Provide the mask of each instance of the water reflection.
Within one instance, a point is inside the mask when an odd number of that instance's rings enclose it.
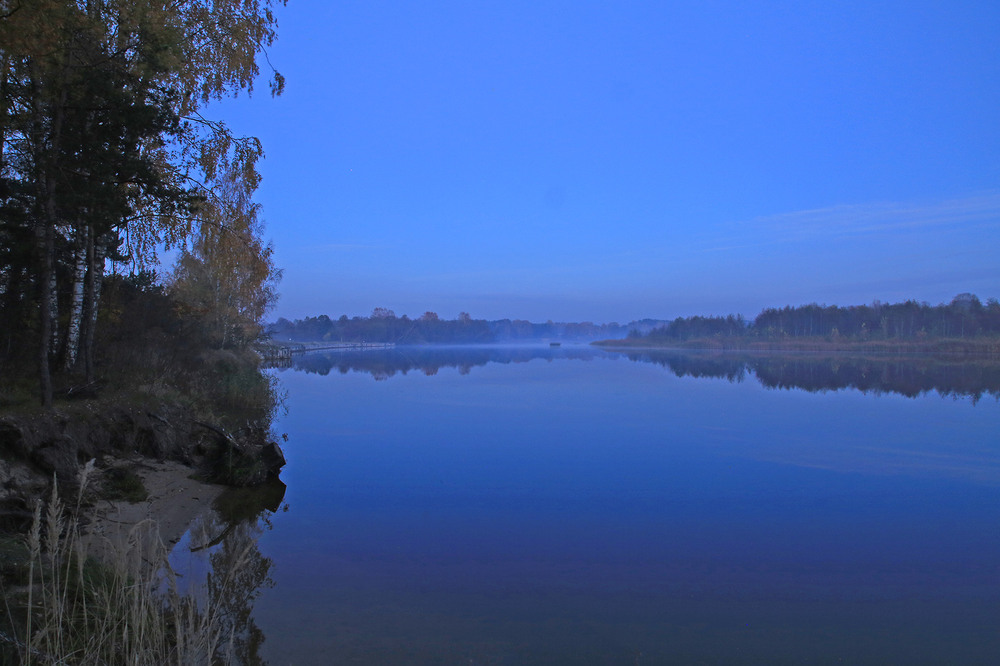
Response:
[[[950,358],[925,355],[892,356],[884,355],[859,356],[844,354],[747,354],[708,352],[662,351],[617,352],[584,346],[550,347],[435,347],[423,346],[374,351],[314,352],[295,356],[286,368],[320,375],[356,373],[369,373],[377,382],[414,371],[430,376],[445,368],[455,368],[461,375],[469,374],[473,368],[493,363],[507,364],[543,360],[567,359],[589,361],[599,358],[626,358],[632,361],[660,365],[679,377],[723,378],[731,382],[741,382],[753,378],[769,389],[800,389],[812,392],[856,389],[866,393],[892,393],[913,397],[934,391],[943,396],[968,397],[975,402],[987,395],[1000,400],[1000,359],[982,358]]]
[[[474,367],[495,363],[524,363],[538,359],[550,360],[559,359],[588,360],[609,355],[601,350],[587,346],[505,347],[467,346],[462,347],[406,346],[386,350],[319,352],[306,353],[295,356],[285,368],[323,375],[336,371],[343,375],[352,372],[370,373],[378,382],[400,374],[405,375],[414,370],[429,376],[436,375],[441,368],[455,368],[463,375],[469,374]]]
[[[276,663],[355,663],[390,664],[834,663],[991,663],[1000,648],[998,591],[1000,462],[995,446],[1000,410],[932,397],[875,399],[854,390],[814,394],[762,390],[758,378],[821,390],[857,385],[861,390],[888,391],[886,377],[923,377],[935,363],[920,358],[912,370],[878,366],[880,359],[827,358],[817,366],[801,364],[808,358],[626,353],[570,345],[560,348],[424,348],[300,359],[304,370],[283,376],[293,407],[280,425],[293,436],[285,478],[296,511],[278,516],[262,547],[277,562],[276,587],[259,598],[256,618],[269,637],[260,654]],[[958,371],[931,385],[954,394],[976,388]]]
[[[258,538],[271,527],[270,516],[280,509],[286,486],[279,480],[275,479],[261,487],[226,490],[215,502],[212,509],[201,516],[171,555],[171,563],[175,570],[183,570],[188,588],[195,594],[203,621],[210,622],[218,644],[215,654],[227,663],[260,666],[267,663],[259,654],[266,637],[253,618],[254,603],[263,591],[274,586],[272,575],[274,562],[262,554],[258,546]]]
[[[1000,399],[1000,360],[985,358],[946,358],[920,355],[898,356],[864,356],[809,354],[805,353],[776,355],[663,352],[650,351],[626,354],[631,361],[660,364],[679,377],[717,377],[740,383],[751,375],[765,387],[775,389],[800,389],[812,392],[857,389],[864,393],[893,393],[912,398],[935,390],[942,396],[971,397],[975,403],[985,395]]]

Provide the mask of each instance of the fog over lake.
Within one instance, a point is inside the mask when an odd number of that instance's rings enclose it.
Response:
[[[296,356],[291,367],[275,370],[287,392],[288,413],[278,427],[288,434],[285,509],[270,514],[257,542],[261,554],[270,560],[274,587],[260,590],[253,617],[266,638],[259,653],[272,663],[471,664],[842,663],[987,663],[1000,653],[1000,446],[997,365],[927,358],[777,357],[606,351],[584,346],[526,348],[418,348]]]

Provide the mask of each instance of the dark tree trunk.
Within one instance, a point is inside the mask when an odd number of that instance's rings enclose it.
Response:
[[[40,325],[38,354],[40,399],[43,407],[51,408],[53,395],[50,362],[51,344],[55,323],[52,313],[56,293],[54,288],[55,266],[55,231],[58,219],[56,202],[58,158],[67,92],[63,85],[58,97],[49,109],[43,109],[38,82],[39,78],[36,74],[33,93],[34,137],[36,168],[36,180],[43,198],[40,214],[41,219],[36,227],[36,238],[38,242],[40,268],[39,275],[39,321]],[[51,123],[47,138],[42,124],[45,111],[50,111]]]
[[[54,214],[54,184],[46,183],[47,196],[45,220],[37,229],[40,268],[39,291],[39,310],[40,324],[38,357],[40,398],[42,406],[48,408],[52,406],[52,385],[50,367],[50,347],[53,325],[51,314],[51,302],[53,298],[51,277],[53,272],[54,236],[53,226],[49,221],[50,208]]]

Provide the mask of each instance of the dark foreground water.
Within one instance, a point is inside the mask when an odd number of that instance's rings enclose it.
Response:
[[[256,542],[275,586],[259,590],[253,617],[266,639],[258,652],[272,664],[377,664],[1000,663],[1000,410],[992,365],[801,356],[777,359],[607,353],[583,347],[545,348],[530,350],[406,350],[301,357],[279,375],[288,393],[288,414],[277,427],[288,434],[285,511],[276,511]]]

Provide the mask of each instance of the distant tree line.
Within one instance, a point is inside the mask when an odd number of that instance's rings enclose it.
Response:
[[[276,340],[286,341],[371,342],[389,342],[399,344],[476,344],[554,339],[565,340],[594,340],[611,337],[622,337],[628,329],[617,324],[569,323],[546,322],[534,323],[523,320],[494,320],[474,319],[464,311],[454,320],[441,319],[436,313],[428,311],[414,320],[405,315],[398,316],[391,310],[379,307],[374,309],[370,316],[349,318],[345,314],[335,320],[326,315],[293,320],[282,318],[267,327],[267,332]]]
[[[965,293],[957,296],[949,303],[935,306],[910,300],[894,304],[884,304],[877,301],[872,304],[845,307],[813,305],[765,309],[752,321],[745,320],[741,315],[721,317],[695,317],[680,318],[654,329],[644,336],[637,331],[630,331],[629,338],[645,338],[655,341],[680,341],[710,338],[738,338],[775,339],[820,337],[832,340],[921,340],[929,338],[969,338],[1000,335],[1000,302],[991,297],[984,305],[974,294]]]
[[[624,336],[630,328],[614,322],[605,324],[596,324],[592,322],[554,322],[534,323],[523,320],[502,319],[489,322],[498,342],[515,341],[525,341],[541,339],[554,339],[576,341],[590,341]]]
[[[494,338],[486,320],[474,320],[468,313],[461,313],[456,320],[441,320],[436,313],[426,312],[417,319],[410,319],[406,314],[398,318],[392,310],[380,307],[374,309],[369,317],[356,316],[352,318],[343,315],[337,320],[324,315],[291,321],[282,318],[267,327],[267,331],[273,339],[285,341],[368,342],[389,342],[403,344],[438,343],[483,343],[492,342]]]

